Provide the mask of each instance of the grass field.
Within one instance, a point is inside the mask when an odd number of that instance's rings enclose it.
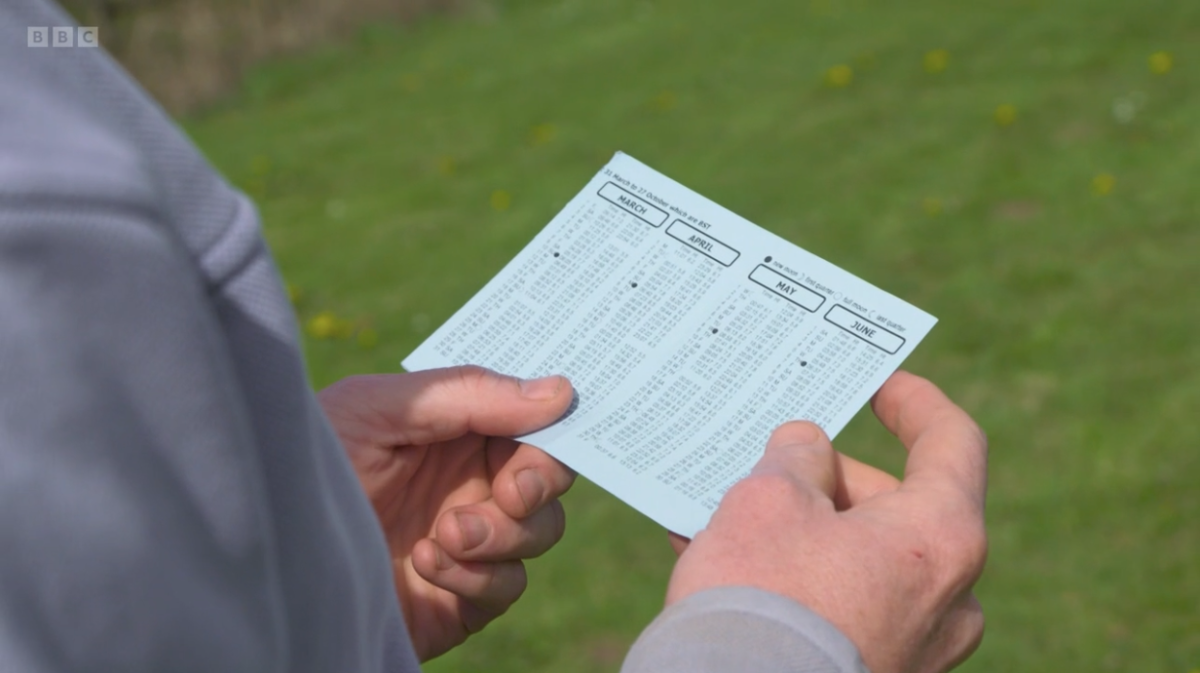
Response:
[[[261,203],[268,238],[297,299],[314,386],[360,372],[387,371],[499,270],[618,148],[758,223],[940,317],[941,321],[906,366],[938,382],[986,427],[993,445],[989,516],[992,550],[979,593],[990,620],[984,644],[966,671],[1121,671],[1187,673],[1200,669],[1200,343],[1200,3],[1165,0],[1033,0],[903,3],[874,0],[588,2],[527,0],[401,27],[373,26],[353,40],[255,70],[238,97],[185,124],[214,162]],[[673,558],[659,529],[590,484],[582,483],[567,497],[569,532],[559,548],[531,564],[531,588],[512,612],[461,648],[428,666],[429,671],[614,671],[635,635],[656,614]],[[902,453],[865,412],[838,439],[840,449],[897,471]]]

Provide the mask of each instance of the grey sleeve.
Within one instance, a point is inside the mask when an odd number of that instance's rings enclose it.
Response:
[[[151,203],[139,197],[137,184],[107,174],[109,196],[50,199],[48,194],[22,189],[10,173],[0,200],[0,338],[0,626],[0,670],[30,672],[276,671],[284,649],[281,601],[271,570],[273,552],[264,514],[263,492],[245,407],[205,289],[186,256],[156,218]],[[10,135],[4,158],[17,160]]]
[[[828,621],[796,602],[772,593],[750,587],[731,587],[708,590],[692,596],[668,608],[644,631],[627,656],[621,673],[869,673],[853,644]]]
[[[47,0],[0,1],[0,671],[29,673],[208,673],[397,673],[418,671],[395,594],[390,558],[377,520],[307,383],[293,317],[251,205],[216,175],[183,134],[100,49],[26,48],[26,27],[70,25],[71,19]]]
[[[26,27],[70,25],[70,18],[44,0],[0,1],[0,671],[30,673],[122,672],[393,673],[418,671],[395,593],[386,545],[374,514],[308,386],[290,308],[263,241],[253,207],[219,178],[171,122],[100,49],[26,48]]]

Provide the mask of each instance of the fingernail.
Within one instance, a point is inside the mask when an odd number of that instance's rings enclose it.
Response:
[[[519,494],[528,511],[532,512],[541,502],[545,492],[545,484],[540,474],[535,469],[529,468],[519,471],[515,476],[515,480]]]
[[[484,519],[477,515],[465,513],[457,513],[455,516],[460,529],[464,551],[478,547],[486,541],[490,534],[490,527]]]
[[[528,399],[535,400],[543,400],[553,398],[558,392],[562,385],[563,377],[555,375],[529,380],[520,380],[520,389],[523,396]]]
[[[438,570],[448,570],[456,565],[453,559],[437,544],[435,554],[435,563]]]
[[[797,443],[808,444],[812,444],[818,442],[821,436],[821,431],[818,426],[810,422],[799,422],[793,436]]]

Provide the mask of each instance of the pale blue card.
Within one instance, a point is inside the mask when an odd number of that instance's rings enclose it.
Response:
[[[704,528],[724,493],[756,463],[773,428],[790,419],[812,419],[834,437],[935,325],[934,317],[734,214],[624,154],[619,154],[493,279],[402,363],[410,371],[473,363],[524,378],[564,373],[579,394],[576,405],[560,423],[521,439],[542,448],[670,530],[688,537]]]

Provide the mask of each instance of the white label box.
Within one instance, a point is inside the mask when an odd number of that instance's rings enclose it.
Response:
[[[826,320],[868,343],[890,354],[896,354],[904,344],[905,339],[861,315],[842,306],[838,305],[831,308],[826,315]]]
[[[800,282],[772,270],[761,264],[749,275],[751,280],[789,301],[811,312],[816,312],[826,300],[825,296],[804,287]]]
[[[680,220],[676,220],[667,230],[668,235],[696,250],[727,267],[732,265],[739,257],[741,253],[709,235],[702,232]]]
[[[599,191],[599,196],[654,227],[660,227],[670,216],[664,211],[609,181]]]

